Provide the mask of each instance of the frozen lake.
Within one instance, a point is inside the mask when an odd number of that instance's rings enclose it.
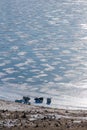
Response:
[[[80,108],[87,109],[87,1],[85,0],[26,0],[0,0],[0,98],[13,101],[20,98],[25,95],[29,95],[30,97],[43,96],[44,98],[51,97],[52,99],[52,107],[63,107]]]

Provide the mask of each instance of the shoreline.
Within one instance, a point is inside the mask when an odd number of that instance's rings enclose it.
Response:
[[[25,130],[59,130],[77,130],[86,130],[87,128],[87,110],[70,110],[64,109],[50,108],[38,106],[28,105],[8,101],[0,100],[0,130],[20,130],[18,129]]]

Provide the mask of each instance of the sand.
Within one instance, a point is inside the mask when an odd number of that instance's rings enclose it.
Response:
[[[9,102],[1,100],[0,101],[0,130],[87,130],[87,111],[85,110],[73,110],[57,109],[42,107],[38,107],[30,105],[26,105],[18,103]]]

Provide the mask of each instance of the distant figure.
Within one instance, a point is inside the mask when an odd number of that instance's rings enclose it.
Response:
[[[28,104],[30,99],[29,97],[23,96],[23,100],[24,104]]]
[[[50,105],[51,103],[51,98],[47,98],[47,105]]]
[[[35,103],[42,103],[43,101],[43,97],[37,98],[37,97],[33,100],[35,100]]]

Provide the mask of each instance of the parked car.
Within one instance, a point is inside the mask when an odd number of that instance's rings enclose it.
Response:
[[[22,98],[21,100],[15,100],[16,103],[23,103],[23,102]]]
[[[38,98],[37,96],[34,100],[35,100],[35,103],[42,103],[43,101],[43,97]]]
[[[51,98],[47,98],[47,105],[50,105],[51,103]]]

